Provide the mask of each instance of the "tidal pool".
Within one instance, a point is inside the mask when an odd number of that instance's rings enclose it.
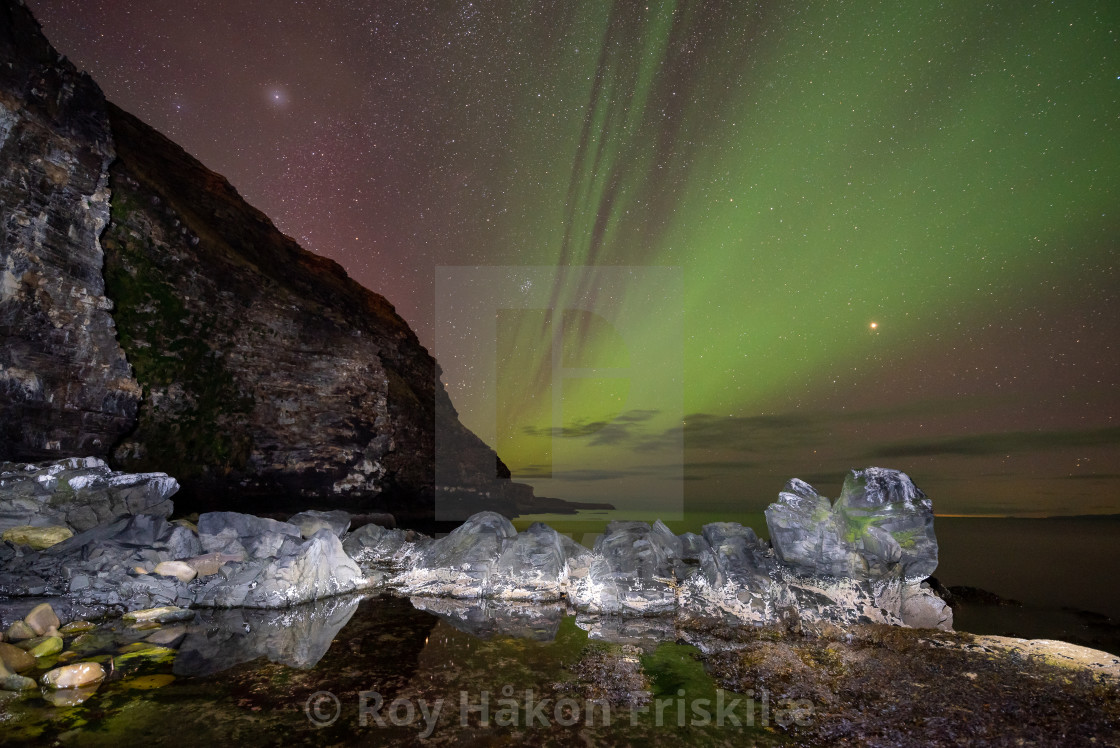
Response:
[[[737,693],[720,689],[704,668],[698,649],[677,642],[654,621],[578,620],[561,606],[496,606],[386,596],[341,598],[283,611],[199,611],[191,622],[146,629],[115,620],[66,641],[79,660],[99,660],[112,674],[79,704],[52,704],[38,691],[0,696],[1,742],[73,745],[189,745],[392,744],[567,745],[582,743],[626,745],[641,741],[676,742],[692,745],[779,745],[791,742],[781,723],[803,718],[802,705],[764,692]]]

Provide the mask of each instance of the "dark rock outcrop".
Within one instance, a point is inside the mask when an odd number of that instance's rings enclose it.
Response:
[[[166,471],[183,485],[176,502],[183,511],[231,508],[269,513],[340,507],[356,512],[390,511],[400,520],[460,520],[484,508],[512,515],[532,502],[531,488],[513,482],[497,455],[462,425],[440,381],[438,366],[389,302],[350,279],[337,263],[304,250],[240,197],[231,185],[146,124],[106,102],[96,84],[53,51],[26,7],[13,0],[0,0],[0,200],[4,215],[0,245],[0,461],[94,455],[132,472]]]

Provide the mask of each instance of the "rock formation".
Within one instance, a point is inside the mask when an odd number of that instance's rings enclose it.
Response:
[[[538,522],[519,534],[507,518],[494,512],[478,512],[450,534],[435,540],[415,532],[367,524],[349,533],[350,518],[343,512],[301,512],[283,521],[234,512],[203,513],[196,526],[149,513],[124,516],[41,550],[0,543],[0,594],[13,596],[56,595],[88,610],[134,609],[161,606],[278,609],[358,591],[388,591],[423,598],[462,600],[465,604],[424,603],[472,626],[494,626],[486,601],[523,606],[515,616],[533,628],[542,622],[532,606],[557,603],[593,617],[656,618],[681,622],[712,620],[753,625],[797,622],[838,624],[883,623],[950,629],[952,612],[913,571],[935,569],[937,553],[930,504],[904,473],[876,468],[853,472],[835,508],[803,482],[793,480],[766,513],[776,531],[773,547],[741,524],[721,522],[705,525],[701,534],[674,535],[663,523],[612,522],[590,550]],[[860,528],[886,528],[869,543],[843,529],[834,512],[860,506]],[[50,468],[26,473],[53,476]],[[908,542],[922,528],[922,542]]]
[[[90,457],[69,459],[41,465],[10,463],[0,463],[0,533],[21,526],[43,527],[58,526],[75,533],[88,530],[126,515],[151,514],[168,517],[174,508],[170,498],[178,489],[177,481],[163,473],[131,474],[112,471],[101,459]]]
[[[0,461],[95,456],[130,471],[166,471],[183,485],[177,500],[182,510],[237,508],[261,512],[340,507],[355,511],[389,510],[400,519],[431,519],[438,499],[439,519],[463,519],[482,508],[513,515],[533,497],[530,487],[512,483],[498,456],[462,425],[439,379],[439,368],[389,302],[350,279],[339,265],[302,249],[239,196],[233,187],[156,131],[105,101],[96,84],[52,50],[24,5],[2,0],[0,9],[0,116],[0,202],[4,223],[0,243]]]

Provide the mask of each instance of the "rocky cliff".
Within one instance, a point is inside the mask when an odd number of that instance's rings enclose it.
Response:
[[[0,336],[0,459],[106,454],[135,421],[141,390],[117,341],[101,271],[104,259],[98,236],[109,220],[108,166],[115,156],[104,98],[95,83],[54,52],[25,8],[0,2]]]
[[[105,101],[96,84],[51,49],[28,10],[14,0],[2,0],[0,9],[0,109],[0,192],[4,221],[0,257],[0,461],[97,455],[128,471],[159,470],[173,475],[183,486],[175,501],[182,511],[227,508],[264,512],[329,505],[356,511],[387,510],[407,518],[460,519],[483,507],[511,514],[532,495],[529,487],[513,483],[496,454],[463,426],[439,380],[439,367],[389,302],[350,279],[338,264],[301,249],[240,197],[232,186],[153,129]]]

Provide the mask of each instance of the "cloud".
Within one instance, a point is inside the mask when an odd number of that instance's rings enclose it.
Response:
[[[636,409],[623,412],[612,420],[599,420],[578,422],[559,428],[537,428],[529,426],[522,427],[522,433],[531,437],[544,437],[570,439],[589,438],[589,446],[623,446],[628,444],[633,446],[649,439],[644,424],[654,418],[660,411],[647,409]]]
[[[903,442],[881,447],[874,451],[874,457],[894,458],[945,455],[984,456],[1019,452],[1077,447],[1107,446],[1120,444],[1120,427],[1075,431],[1019,432],[992,433],[969,436]]]

